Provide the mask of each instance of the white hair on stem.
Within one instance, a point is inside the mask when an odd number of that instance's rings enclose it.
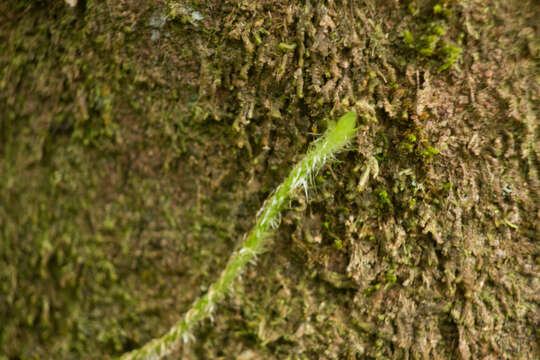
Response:
[[[142,347],[120,356],[120,360],[135,359],[160,359],[174,350],[182,341],[186,343],[194,338],[191,332],[194,326],[204,318],[211,317],[215,309],[215,301],[233,290],[232,283],[235,279],[239,279],[247,264],[255,262],[257,254],[262,253],[267,246],[269,231],[276,228],[280,221],[280,213],[284,205],[291,197],[299,187],[303,188],[307,200],[309,186],[313,183],[313,176],[319,170],[349,143],[356,131],[356,125],[357,117],[355,112],[351,111],[341,117],[336,124],[332,124],[322,137],[313,142],[304,158],[295,166],[280,186],[276,189],[258,212],[255,226],[248,235],[244,237],[242,247],[232,254],[224,270],[205,295],[195,301],[183,317],[164,336],[154,339]]]

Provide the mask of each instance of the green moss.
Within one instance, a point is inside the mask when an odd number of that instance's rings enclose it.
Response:
[[[403,33],[403,39],[406,45],[412,46],[414,43],[414,37],[410,31],[409,30],[405,30]]]
[[[293,51],[297,46],[296,44],[289,44],[285,43],[281,42],[283,43],[279,43],[279,49],[285,52]]]
[[[391,203],[388,194],[386,190],[380,190],[377,194],[379,201],[379,203],[383,206],[389,206]]]
[[[402,35],[404,43],[411,49],[412,49],[421,57],[426,59],[435,60],[443,63],[437,67],[437,72],[441,72],[455,66],[460,60],[463,49],[453,43],[456,43],[450,40],[447,35],[447,29],[451,20],[452,11],[446,7],[445,1],[437,3],[433,8],[433,16],[426,19],[417,19],[420,23],[416,36],[408,29],[404,31]]]
[[[416,145],[417,140],[416,135],[415,135],[411,133],[411,134],[406,135],[405,140],[404,140],[399,144],[399,148],[401,152],[405,154],[409,154],[413,152]]]
[[[444,42],[440,46],[440,56],[444,63],[439,67],[437,71],[440,72],[445,70],[455,65],[456,63],[461,57],[463,49],[457,46]]]
[[[437,149],[429,145],[425,145],[427,146],[424,146],[418,150],[418,154],[426,164],[428,164],[432,161],[435,156],[439,154],[440,150]]]
[[[435,15],[442,16],[446,18],[450,18],[452,14],[452,10],[447,7],[447,1],[443,0],[442,0],[433,6],[433,12]]]
[[[397,281],[397,277],[395,274],[394,270],[389,270],[385,275],[386,283],[388,284],[392,284],[396,282]]]

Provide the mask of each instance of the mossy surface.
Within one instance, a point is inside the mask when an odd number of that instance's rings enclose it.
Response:
[[[196,341],[181,347],[171,358],[202,359],[484,358],[533,359],[540,357],[538,295],[540,291],[539,206],[539,93],[537,68],[540,57],[537,1],[387,1],[255,1],[83,1],[73,10],[58,0],[0,2],[0,359],[104,359],[127,352],[166,332],[219,275],[230,254],[253,225],[257,210],[307,149],[308,144],[347,108],[363,115],[355,142],[334,167],[323,169],[314,181],[315,190],[290,203],[269,251],[246,271],[230,296],[218,304],[213,321],[204,322],[194,333]]]

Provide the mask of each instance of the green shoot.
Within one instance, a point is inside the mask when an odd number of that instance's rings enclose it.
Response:
[[[308,187],[314,174],[319,170],[349,143],[356,130],[357,114],[352,111],[342,116],[336,124],[331,124],[323,137],[314,142],[306,155],[293,169],[284,181],[267,200],[258,214],[255,226],[243,242],[242,247],[231,255],[225,268],[215,283],[211,285],[207,293],[195,301],[185,315],[164,335],[151,341],[139,349],[132,351],[121,356],[121,360],[136,359],[159,359],[173,351],[181,341],[187,342],[190,338],[191,331],[196,324],[203,319],[211,316],[218,301],[224,297],[231,287],[232,281],[241,274],[249,262],[254,262],[257,255],[263,252],[267,244],[271,230],[278,226],[281,211],[290,198],[301,186],[307,194]]]

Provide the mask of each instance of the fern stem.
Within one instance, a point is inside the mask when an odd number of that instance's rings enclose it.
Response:
[[[241,248],[232,254],[225,268],[216,282],[212,284],[207,293],[195,301],[184,317],[175,324],[164,336],[152,340],[142,347],[125,354],[119,358],[123,360],[134,359],[159,359],[173,351],[182,339],[186,343],[190,338],[190,332],[196,323],[207,317],[211,316],[217,302],[226,295],[234,279],[240,275],[249,262],[253,262],[258,254],[262,253],[267,242],[271,229],[277,227],[281,210],[285,204],[298,188],[303,187],[306,192],[312,176],[337,154],[350,141],[356,130],[356,123],[357,117],[355,112],[351,111],[341,117],[336,124],[332,124],[321,138],[314,142],[306,155],[293,169],[288,176],[265,203],[259,212],[255,226],[246,238]]]

